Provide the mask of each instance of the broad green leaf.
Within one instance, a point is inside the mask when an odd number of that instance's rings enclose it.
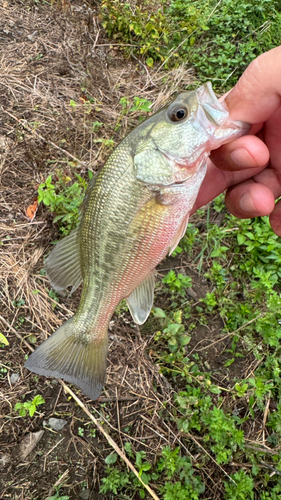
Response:
[[[0,343],[4,343],[3,344],[8,346],[9,344],[9,342],[5,336],[0,332]]]
[[[108,465],[116,463],[116,462],[118,458],[118,457],[117,453],[114,453],[114,452],[110,454],[105,458],[105,463]]]
[[[160,308],[156,307],[154,307],[154,316],[160,318],[165,318],[166,316],[165,312]]]
[[[44,398],[40,395],[36,395],[34,398],[32,403],[36,406],[39,405],[44,404],[45,402]]]
[[[147,58],[146,61],[147,66],[152,68],[154,64],[154,62],[153,58],[149,57],[151,58]]]
[[[221,389],[215,385],[211,385],[209,389],[210,391],[211,392],[215,394],[219,394],[221,393]]]

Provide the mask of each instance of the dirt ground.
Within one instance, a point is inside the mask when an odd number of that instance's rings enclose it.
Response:
[[[40,205],[33,222],[26,216],[26,210],[36,199],[38,185],[64,165],[66,175],[75,178],[74,170],[84,176],[88,169],[95,171],[101,167],[110,152],[102,142],[93,142],[98,138],[111,138],[118,142],[130,128],[138,123],[138,116],[123,116],[119,129],[115,130],[122,108],[119,100],[125,96],[132,104],[134,95],[152,100],[155,111],[177,90],[183,89],[193,78],[191,70],[182,67],[168,74],[149,70],[136,60],[126,60],[117,46],[108,42],[99,23],[97,8],[94,2],[73,1],[72,9],[63,11],[61,1],[51,7],[43,2],[0,0],[0,44],[1,50],[0,87],[0,331],[8,338],[9,346],[0,345],[0,499],[42,500],[55,493],[55,487],[61,484],[60,494],[68,494],[71,500],[112,498],[98,493],[105,466],[104,459],[112,450],[106,439],[85,413],[63,389],[59,381],[36,376],[22,367],[35,342],[41,343],[76,310],[80,294],[79,290],[72,296],[56,300],[50,291],[48,280],[42,273],[43,257],[51,249],[51,242],[60,237],[47,209]],[[128,440],[135,450],[145,450],[152,461],[163,445],[182,443],[174,423],[170,427],[159,417],[160,411],[173,412],[173,389],[159,372],[150,355],[149,347],[155,332],[153,321],[141,330],[132,323],[128,313],[122,312],[111,321],[107,382],[100,399],[90,405],[78,390],[79,396],[121,449]],[[208,364],[221,382],[227,383],[227,374],[221,371],[221,354],[226,343],[206,347],[220,336],[221,323],[218,319],[210,328],[200,326],[190,344],[190,351],[204,351]],[[183,255],[176,261],[166,260],[159,268],[160,277],[163,269],[183,266],[192,276],[197,297],[203,296],[209,288],[197,274],[189,256]],[[31,400],[37,394],[42,395],[46,403],[32,416],[21,417],[13,410],[16,402]],[[209,498],[215,498],[219,486],[216,467],[204,471]],[[47,424],[50,417],[67,420],[65,427],[58,432]],[[41,438],[34,449],[27,454],[31,433],[40,432]],[[90,125],[97,120],[105,125],[97,134]],[[241,368],[237,362],[233,368],[241,372]],[[72,100],[77,106],[69,106]]]

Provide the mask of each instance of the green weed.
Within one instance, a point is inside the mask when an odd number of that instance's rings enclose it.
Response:
[[[84,433],[85,431],[83,427],[78,427],[78,434],[80,437],[84,437]]]
[[[133,105],[131,105],[130,100],[125,96],[120,99],[119,103],[121,106],[121,110],[115,126],[115,132],[121,127],[121,123],[122,119],[125,115],[127,116],[131,113],[137,112],[139,122],[142,122],[147,117],[147,113],[151,111],[152,102],[146,99],[135,96]]]
[[[47,206],[50,212],[55,214],[53,221],[54,223],[58,223],[60,231],[66,235],[77,226],[79,217],[79,208],[83,200],[87,186],[87,182],[79,174],[75,173],[77,181],[71,184],[71,178],[57,170],[56,176],[49,175],[45,182],[40,184],[38,190],[38,202]]]
[[[238,0],[223,0],[223,2],[210,1],[204,4],[199,0],[193,1],[189,0],[185,1],[177,0],[171,2],[169,13],[175,27],[175,21],[184,27],[188,16],[188,12],[192,9],[197,19],[197,29],[193,36],[183,43],[179,51],[181,58],[186,54],[189,63],[195,67],[200,81],[212,80],[215,87],[228,86],[233,86],[242,72],[255,57],[265,51],[279,44],[281,29],[281,19],[276,9],[280,7],[277,2],[267,0],[242,2]],[[182,43],[182,36],[178,34],[178,43]],[[186,12],[184,19],[181,15]]]
[[[167,348],[166,352],[162,351],[161,357],[162,361],[170,363],[180,362],[185,356],[185,347],[190,341],[191,337],[185,332],[185,327],[182,323],[182,311],[178,310],[168,315],[160,308],[154,308],[154,316],[158,318],[161,326],[161,331],[155,333],[155,342],[161,339],[165,344]]]
[[[129,2],[113,0],[102,0],[101,13],[102,24],[110,37],[124,44],[124,51],[145,57],[147,66],[152,67],[155,61],[167,61],[166,65],[172,67],[185,61],[196,68],[198,77],[202,81],[212,79],[215,87],[232,86],[246,66],[259,54],[279,44],[281,35],[281,26],[280,3],[276,0],[251,0],[244,2],[237,0],[224,0],[220,2],[209,0],[205,2],[198,0],[172,0],[168,3],[162,0],[146,1]]]
[[[113,149],[114,145],[115,145],[115,141],[112,139],[98,138],[100,139],[96,139],[95,138],[94,143],[100,143],[104,145],[104,146],[110,148],[108,149]]]
[[[281,396],[281,368],[280,353],[281,303],[279,262],[281,254],[281,243],[272,231],[267,217],[241,221],[227,214],[220,227],[210,224],[211,208],[207,218],[207,242],[205,232],[200,233],[196,228],[189,226],[186,235],[180,243],[180,254],[188,250],[212,289],[194,307],[191,299],[187,307],[181,296],[184,287],[174,270],[164,277],[165,293],[172,298],[167,309],[154,308],[153,313],[158,322],[159,331],[155,332],[152,354],[162,373],[171,383],[175,391],[174,418],[183,439],[194,433],[201,436],[204,446],[220,465],[243,460],[242,456],[253,464],[252,470],[241,470],[230,475],[234,482],[225,482],[224,500],[252,500],[256,491],[263,500],[271,497],[267,492],[272,490],[272,498],[279,499],[281,484],[279,476],[270,477],[260,466],[266,459],[276,471],[281,465],[281,461],[278,453],[281,436],[280,402]],[[244,367],[249,353],[256,359],[257,367],[246,377],[234,378],[231,388],[226,389],[214,383],[211,369],[206,372],[206,364],[202,362],[200,353],[188,354],[190,341],[198,323],[211,324],[217,314],[224,320],[223,332],[230,338],[229,346],[224,352],[226,370],[230,369],[237,359],[245,357]],[[245,427],[263,416],[268,401],[275,401],[276,410],[269,413],[266,424],[267,446],[277,450],[270,458],[248,448],[245,433]],[[227,390],[235,407],[246,408],[241,415],[230,411],[222,395]],[[212,205],[220,213],[224,208],[220,197]]]
[[[146,460],[146,453],[143,451],[133,452],[130,443],[126,443],[125,449],[129,456],[134,459],[135,465],[143,482],[148,485],[151,481],[156,481],[159,486],[159,490],[163,500],[195,500],[199,499],[200,494],[204,492],[204,485],[201,480],[193,468],[189,457],[181,456],[179,447],[172,449],[168,446],[163,448],[160,456],[154,466]],[[145,492],[141,484],[132,472],[124,471],[121,472],[118,468],[118,457],[114,452],[107,457],[106,477],[102,479],[102,484],[100,489],[100,493],[113,492],[116,496],[122,492],[130,498],[131,498],[132,485],[138,492],[141,498],[145,498]],[[113,467],[108,464],[115,464]]]
[[[133,52],[146,56],[146,61],[149,66],[153,66],[154,60],[160,59],[163,60],[167,45],[169,44],[168,35],[169,37],[169,26],[161,1],[153,3],[153,8],[148,0],[142,2],[138,1],[134,5],[124,1],[114,0],[103,0],[101,6],[101,17],[103,26],[110,37],[131,45]]]
[[[213,0],[202,3],[201,0],[172,0],[168,3],[160,0],[152,2],[139,2],[133,3],[114,0],[103,0],[101,8],[101,16],[103,25],[109,36],[125,43],[125,51],[145,56],[147,65],[152,67],[155,61],[163,61],[167,60],[170,67],[185,61],[196,67],[198,77],[202,82],[211,79],[216,87],[227,86],[232,86],[245,68],[257,55],[279,44],[281,33],[281,25],[280,4],[276,1],[267,0],[243,2],[239,0],[225,0],[219,3]],[[126,44],[130,45],[129,50]]]
[[[166,285],[167,285],[166,289],[168,289],[173,297],[185,297],[186,295],[186,289],[191,287],[192,285],[192,279],[188,276],[186,276],[181,273],[176,274],[174,270],[170,270],[166,276],[162,279],[162,282]]]
[[[33,399],[32,401],[27,401],[23,403],[19,402],[15,404],[14,410],[19,412],[19,416],[25,417],[28,412],[31,418],[37,410],[37,407],[45,403],[45,401],[41,395],[36,395]]]
[[[234,482],[225,483],[225,489],[226,491],[225,500],[250,500],[254,499],[254,482],[252,478],[247,474],[246,474],[244,470],[240,470],[240,471],[232,475]]]
[[[8,369],[4,366],[0,366],[0,380],[2,380],[6,378],[8,371]],[[2,345],[4,348],[4,345],[2,344],[0,344],[0,348],[2,348]]]
[[[70,497],[67,495],[62,495],[60,494],[60,490],[62,487],[62,485],[60,485],[54,488],[55,490],[55,494],[51,496],[46,498],[46,500],[69,500]]]

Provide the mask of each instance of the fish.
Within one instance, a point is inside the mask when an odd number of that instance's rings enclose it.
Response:
[[[72,286],[72,292],[83,282],[80,302],[76,313],[69,319],[31,354],[25,364],[27,369],[40,375],[56,377],[74,384],[88,397],[93,400],[99,397],[105,382],[108,345],[108,326],[114,312],[120,301],[126,299],[133,320],[140,325],[146,321],[152,308],[154,296],[155,268],[167,255],[172,253],[186,232],[189,216],[196,199],[207,168],[207,160],[211,151],[249,131],[249,125],[230,119],[226,105],[218,100],[209,81],[196,90],[182,92],[168,105],[137,126],[116,148],[98,174],[91,179],[82,205],[79,227],[60,241],[50,253],[45,264],[46,273],[54,289],[59,292]]]

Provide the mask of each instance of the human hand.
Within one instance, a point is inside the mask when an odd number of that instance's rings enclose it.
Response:
[[[225,98],[231,118],[235,120],[241,120],[252,124],[251,134],[240,138],[212,152],[206,176],[201,188],[193,211],[210,201],[227,188],[226,204],[229,211],[239,218],[249,218],[257,216],[270,215],[270,222],[274,231],[281,236],[281,202],[275,203],[275,199],[281,196],[281,46],[260,56],[250,64],[236,85]]]

